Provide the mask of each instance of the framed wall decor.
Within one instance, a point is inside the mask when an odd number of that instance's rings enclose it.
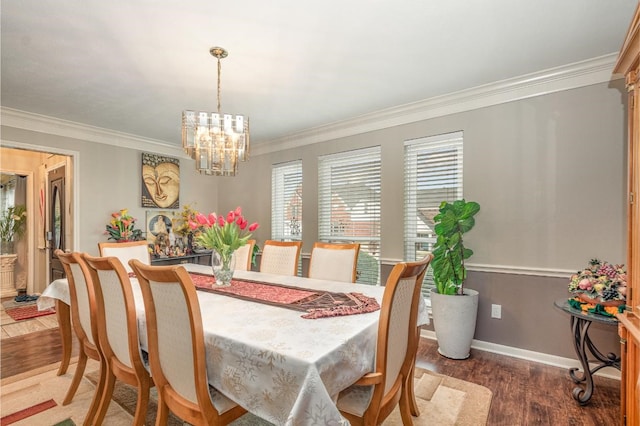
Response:
[[[182,236],[177,236],[173,231],[173,212],[169,211],[146,211],[146,228],[147,242],[152,251],[154,257],[167,257],[184,256],[186,247]]]
[[[180,174],[180,161],[179,159],[156,154],[146,153],[142,153],[142,176],[141,207],[152,208],[175,209],[179,208]]]

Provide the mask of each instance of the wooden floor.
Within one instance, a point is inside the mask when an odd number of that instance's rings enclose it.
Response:
[[[487,352],[472,350],[471,358],[461,361],[450,360],[438,355],[436,342],[423,338],[420,343],[417,366],[485,386],[494,392],[488,425],[614,425],[619,423],[619,404],[620,400],[619,381],[597,377],[595,392],[588,406],[582,407],[573,400],[571,393],[575,386],[569,378],[567,370]],[[3,339],[1,349],[1,378],[8,377],[41,366],[59,361],[61,356],[60,337],[56,328]],[[77,344],[74,338],[73,356],[77,355]]]

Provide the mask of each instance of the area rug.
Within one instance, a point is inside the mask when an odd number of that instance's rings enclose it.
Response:
[[[66,420],[81,424],[88,409],[98,376],[98,364],[91,359],[87,365],[86,374],[72,403],[66,406],[61,404],[75,369],[75,364],[71,365],[68,372],[62,376],[56,376],[57,366],[28,378],[19,377],[6,379],[0,382],[2,405],[0,409],[0,416],[3,417],[48,400],[53,399],[58,405],[43,412],[24,419],[12,424],[17,425],[51,426]],[[492,394],[490,390],[482,386],[434,373],[425,369],[415,368],[415,388],[421,415],[413,419],[415,425],[458,425],[467,426],[486,425],[491,404]],[[136,388],[116,381],[113,400],[118,403],[110,405],[104,424],[117,426],[122,425],[130,425],[135,408],[136,396]],[[230,424],[234,426],[269,426],[269,423],[249,413]],[[146,419],[148,424],[155,424],[157,395],[153,388]],[[402,426],[402,421],[397,408],[384,422],[384,426]],[[171,414],[168,425],[173,426],[183,426],[182,421]]]
[[[13,320],[18,321],[43,316],[50,315],[55,313],[55,308],[39,311],[37,306],[36,301],[21,302],[7,301],[2,303],[5,311]]]

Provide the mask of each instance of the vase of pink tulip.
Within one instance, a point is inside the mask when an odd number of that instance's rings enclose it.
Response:
[[[235,269],[233,253],[240,247],[245,245],[259,225],[256,221],[250,225],[242,213],[241,207],[237,207],[225,216],[212,213],[206,216],[198,212],[195,222],[190,222],[190,227],[195,230],[200,227],[201,231],[197,238],[198,245],[212,250],[212,270],[218,286],[229,286]]]

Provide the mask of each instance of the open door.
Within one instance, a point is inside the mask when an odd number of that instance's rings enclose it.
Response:
[[[64,277],[64,271],[61,262],[54,253],[57,248],[65,250],[65,171],[65,167],[60,167],[49,171],[47,176],[49,189],[47,202],[48,210],[48,229],[46,233],[49,264],[49,276],[51,281]]]

